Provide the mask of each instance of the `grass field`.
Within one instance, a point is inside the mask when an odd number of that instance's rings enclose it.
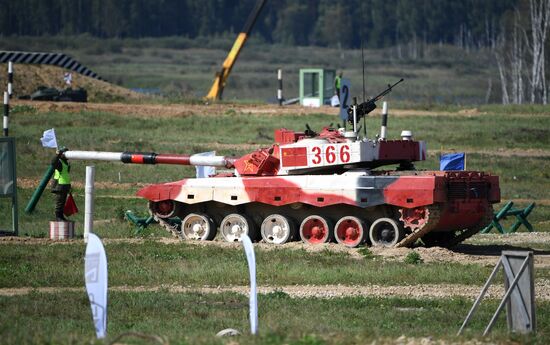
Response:
[[[244,335],[231,340],[243,344],[328,344],[377,342],[382,343],[425,343],[431,341],[462,342],[471,339],[501,343],[513,342],[543,344],[550,335],[549,300],[537,301],[538,331],[536,336],[524,337],[507,333],[503,315],[489,338],[478,338],[498,303],[494,298],[484,303],[464,336],[454,336],[472,303],[472,291],[478,291],[491,271],[491,261],[430,261],[418,264],[405,264],[403,259],[390,259],[368,250],[340,251],[329,248],[314,252],[294,247],[267,250],[257,246],[258,285],[274,289],[259,296],[260,336],[248,336],[247,296],[223,290],[248,284],[244,256],[239,246],[198,246],[184,243],[160,241],[168,234],[156,226],[151,226],[138,235],[145,240],[126,240],[135,236],[135,228],[122,219],[127,208],[145,216],[146,203],[132,195],[142,185],[194,176],[194,169],[170,166],[138,166],[96,162],[97,191],[94,229],[107,243],[111,292],[109,296],[109,338],[131,331],[162,336],[172,344],[229,343],[214,336],[219,330],[230,327],[244,331]],[[29,242],[0,241],[0,333],[4,343],[94,343],[88,304],[82,286],[84,244],[79,241],[61,244],[34,238],[47,237],[48,222],[52,213],[52,197],[46,192],[33,215],[24,214],[23,210],[53,153],[40,147],[38,139],[45,128],[56,127],[60,143],[72,149],[190,153],[213,150],[226,155],[239,155],[272,142],[274,129],[280,127],[303,129],[306,122],[316,130],[338,120],[335,116],[322,113],[307,115],[265,115],[245,112],[228,104],[223,111],[212,113],[207,106],[198,112],[184,115],[132,116],[132,105],[127,114],[66,110],[43,112],[26,103],[15,105],[11,130],[17,139],[20,211],[20,234],[32,237]],[[397,137],[402,129],[412,129],[417,139],[428,141],[429,160],[418,165],[422,169],[436,169],[438,153],[455,150],[468,152],[468,169],[490,171],[500,176],[503,200],[514,200],[520,206],[532,201],[539,203],[530,218],[537,231],[550,232],[548,193],[550,114],[544,109],[520,108],[515,112],[508,112],[499,107],[485,107],[472,114],[448,112],[390,116],[389,137]],[[409,297],[392,295],[373,297],[349,295],[325,298],[318,288],[337,289],[339,285],[353,291],[376,288],[389,291],[409,286],[420,292],[430,286],[443,291],[431,297],[413,294]],[[83,182],[86,162],[74,161],[72,173],[77,204],[83,209]],[[550,245],[544,242],[526,243],[500,248],[535,250],[537,255],[549,255]],[[545,286],[550,279],[550,266],[544,264],[536,269],[537,286]],[[379,119],[374,115],[366,121],[370,137],[378,131]],[[485,248],[474,239],[454,255]],[[285,292],[290,286],[303,290],[304,297],[293,297]],[[80,236],[83,212],[74,217]],[[218,294],[201,289],[218,286],[223,288]],[[489,258],[496,260],[495,248],[487,246]],[[151,343],[143,339],[129,338],[128,343]],[[470,291],[463,296],[460,291],[467,287]]]
[[[61,243],[48,240],[48,223],[53,215],[53,197],[46,191],[32,216],[22,212],[54,153],[40,146],[42,131],[55,126],[59,142],[73,150],[136,151],[167,153],[193,153],[214,150],[219,154],[238,156],[272,143],[274,128],[304,129],[307,122],[316,131],[339,120],[329,109],[302,113],[298,106],[266,113],[254,108],[254,101],[273,97],[276,87],[275,70],[284,65],[286,97],[297,95],[298,68],[318,66],[343,70],[358,91],[361,84],[360,52],[308,47],[269,46],[251,39],[236,66],[224,95],[235,102],[201,106],[196,98],[205,94],[232,41],[232,37],[204,42],[176,38],[100,41],[88,38],[0,39],[7,50],[63,50],[112,81],[128,87],[160,88],[166,96],[124,105],[124,110],[107,103],[101,111],[66,105],[43,105],[13,101],[9,132],[16,137],[20,228],[21,239],[0,239],[0,344],[100,344],[94,338],[89,306],[83,286],[83,258],[85,247],[82,238],[85,165],[96,165],[96,194],[94,231],[104,239],[109,263],[109,341],[128,331],[161,336],[171,344],[357,344],[514,343],[546,344],[550,336],[550,214],[550,110],[543,106],[498,106],[484,103],[489,79],[494,78],[490,102],[498,102],[498,85],[490,58],[483,52],[463,53],[448,47],[430,47],[425,60],[397,60],[392,49],[367,51],[367,94],[372,94],[388,82],[403,76],[407,81],[387,98],[390,103],[389,138],[397,138],[403,129],[412,130],[416,138],[428,142],[428,160],[416,165],[421,169],[437,169],[440,152],[466,151],[468,169],[499,174],[503,203],[512,200],[520,207],[534,201],[538,204],[529,218],[538,233],[531,236],[476,236],[454,250],[415,248],[390,253],[369,249],[344,249],[332,244],[317,250],[294,244],[272,250],[259,243],[255,248],[258,265],[259,305],[259,336],[248,335],[247,267],[240,245],[219,243],[200,245],[167,239],[168,234],[154,224],[136,235],[136,229],[122,218],[126,209],[146,216],[146,203],[133,195],[141,186],[195,176],[193,167],[124,165],[106,162],[72,162],[73,191],[81,212],[75,216],[78,239]],[[455,334],[503,248],[535,251],[538,333],[529,337],[508,333],[502,314],[491,336],[480,336],[498,303],[495,292],[484,302],[463,337]],[[379,132],[380,120],[378,109],[366,121],[369,138]],[[229,339],[215,338],[216,332],[229,327],[242,331],[244,335]],[[9,227],[7,200],[0,198],[0,228]],[[418,264],[404,263],[408,253],[420,254]],[[150,344],[152,340],[122,339],[128,344]],[[174,100],[181,108],[168,110]],[[394,111],[409,107],[422,111]],[[499,274],[496,285],[502,286]]]
[[[256,148],[269,145],[273,139],[273,130],[281,126],[298,130],[304,129],[306,123],[316,130],[339,120],[333,115],[322,114],[302,115],[265,115],[244,113],[229,106],[221,113],[210,113],[208,107],[203,107],[201,114],[163,116],[131,118],[131,107],[126,115],[82,111],[72,112],[39,112],[27,105],[21,105],[13,117],[12,130],[17,139],[19,176],[29,182],[20,190],[21,212],[54,153],[41,147],[39,140],[45,127],[55,127],[61,144],[73,149],[112,151],[152,151],[160,153],[194,153],[213,150],[222,155],[241,155]],[[500,176],[502,197],[504,201],[515,200],[518,206],[523,206],[532,201],[539,203],[530,218],[537,231],[550,231],[550,203],[548,193],[550,186],[550,114],[543,110],[533,113],[531,109],[513,114],[502,113],[497,106],[476,115],[438,115],[434,111],[425,115],[403,116],[390,116],[388,137],[397,137],[403,128],[412,130],[416,138],[427,142],[429,151],[428,161],[417,164],[421,169],[437,169],[439,152],[466,151],[468,169],[492,172]],[[172,181],[195,175],[192,167],[123,165],[119,163],[90,163],[96,164],[96,180],[106,183],[98,186],[97,219],[120,219],[127,208],[145,214],[145,203],[133,198],[135,192],[142,184]],[[44,236],[51,211],[51,196],[47,192],[33,217],[22,214],[21,223],[22,233],[37,236]],[[83,204],[83,182],[86,162],[75,162],[72,172],[77,202]],[[373,136],[379,132],[379,116],[370,116],[367,121],[368,135]],[[98,224],[98,230],[112,227],[111,223]]]

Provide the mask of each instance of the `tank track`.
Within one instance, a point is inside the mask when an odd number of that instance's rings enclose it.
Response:
[[[180,239],[184,239],[183,233],[181,230],[181,225],[176,224],[172,224],[164,219],[161,218],[157,216],[150,210],[154,218],[158,223],[158,224],[171,234],[172,234],[172,236]]]
[[[441,242],[441,245],[447,248],[452,247],[460,243],[478,233],[486,226],[490,223],[493,217],[493,206],[489,205],[488,209],[485,215],[482,219],[478,224],[471,228],[465,229],[459,232],[454,232],[452,237],[446,240]]]
[[[428,218],[427,222],[420,227],[414,230],[408,235],[395,245],[394,247],[408,247],[414,244],[416,241],[435,228],[439,221],[441,213],[440,205],[431,205],[427,207],[428,211]]]
[[[432,205],[428,207],[428,213],[429,217],[426,223],[421,227],[416,229],[400,241],[393,247],[407,247],[411,246],[419,239],[420,239],[431,231],[438,224],[441,213],[440,205]],[[491,221],[493,213],[493,209],[491,205],[484,218],[474,227],[453,233],[452,238],[447,239],[439,243],[440,246],[451,247],[456,245],[479,232]],[[185,238],[181,229],[181,225],[172,223],[156,215],[150,210],[155,220],[162,227],[175,238],[184,239]]]

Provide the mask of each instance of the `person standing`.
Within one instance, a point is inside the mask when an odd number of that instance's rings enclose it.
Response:
[[[335,93],[338,97],[339,101],[340,99],[340,97],[341,81],[343,73],[341,71],[335,78],[334,83]]]
[[[54,158],[51,163],[55,170],[54,173],[54,177],[52,183],[52,192],[55,196],[55,215],[56,221],[67,221],[64,215],[64,208],[67,197],[71,189],[70,169],[70,165],[64,154],[67,150],[65,147],[55,152],[58,154]]]

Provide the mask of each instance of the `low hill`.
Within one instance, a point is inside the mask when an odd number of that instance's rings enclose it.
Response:
[[[38,87],[42,86],[63,89],[67,87],[63,78],[66,70],[62,68],[48,65],[14,64],[14,80],[13,91],[15,99],[23,95],[28,95],[36,91]],[[88,93],[88,102],[97,102],[129,100],[136,100],[145,98],[146,96],[108,82],[85,76],[72,71],[72,88],[84,88]],[[7,73],[0,73],[0,85],[7,85]],[[0,64],[0,69],[7,72],[7,64]]]

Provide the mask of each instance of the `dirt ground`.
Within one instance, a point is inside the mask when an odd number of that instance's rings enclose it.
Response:
[[[47,102],[40,102],[19,100],[15,100],[13,105],[22,104],[29,105],[35,107],[39,112],[54,111],[74,112],[87,111],[99,111],[135,117],[149,118],[153,115],[157,117],[177,117],[195,115],[216,115],[230,113],[276,115],[283,115],[288,114],[299,115],[318,114],[337,115],[340,109],[327,106],[317,108],[311,107],[303,107],[297,104],[279,107],[281,106],[270,104],[236,104],[218,103],[188,104],[154,104],[100,103]],[[411,110],[393,109],[390,116],[447,115],[457,116],[456,112],[429,111],[423,110]],[[468,114],[462,113],[457,114],[472,116],[482,115],[484,114],[476,111]]]
[[[502,250],[530,250],[524,244],[549,243],[550,233],[518,233],[508,235],[480,234],[450,250],[438,247],[430,248],[387,248],[369,247],[376,260],[403,261],[408,254],[413,251],[418,252],[425,263],[438,263],[453,262],[464,264],[474,264],[493,267],[496,263]],[[464,297],[470,299],[477,298],[482,286],[457,284],[437,284],[385,286],[372,284],[362,285],[337,285],[258,286],[258,293],[263,294],[282,292],[288,294],[292,298],[334,298],[350,296],[428,298]],[[178,285],[160,285],[156,286],[111,286],[110,291],[168,291],[174,293],[196,292],[211,293],[233,292],[246,295],[249,291],[247,286],[212,286],[194,287]],[[280,248],[318,252],[328,251],[348,254],[358,260],[364,260],[361,249],[349,248],[334,243],[312,246],[297,241],[280,246],[275,246],[264,243],[255,243],[256,250],[268,251]],[[33,292],[56,293],[61,291],[84,292],[84,288],[51,287],[44,286],[40,287],[0,288],[0,295],[7,296],[25,295]],[[33,244],[64,245],[79,242],[83,240],[56,241],[45,239],[22,237],[0,237],[0,246],[13,244]],[[550,301],[550,279],[535,279],[535,291],[537,300]],[[535,268],[550,268],[550,251],[534,250]],[[187,243],[196,246],[218,246],[226,248],[241,248],[241,243],[231,243],[217,241],[191,242]],[[488,291],[487,298],[501,298],[504,293],[503,285],[495,284]],[[120,243],[142,243],[152,240],[138,239],[104,239],[105,244]],[[160,238],[154,240],[166,244],[181,244],[181,240],[173,238]]]
[[[293,298],[306,298],[310,297],[321,298],[358,297],[393,297],[428,298],[464,297],[474,299],[480,294],[481,286],[454,284],[436,284],[389,286],[375,285],[371,284],[350,286],[337,284],[339,285],[301,285],[279,286],[258,286],[258,294],[265,294],[282,292]],[[112,291],[133,292],[147,292],[166,291],[172,293],[188,293],[192,292],[209,293],[221,293],[232,292],[245,295],[249,293],[250,286],[215,286],[193,287],[178,285],[159,285],[157,286],[113,286],[108,289]],[[0,295],[5,296],[23,295],[35,292],[44,293],[74,292],[85,291],[84,287],[80,288],[58,287],[25,287],[21,288],[0,288]],[[550,280],[541,279],[535,281],[535,292],[537,300],[550,301]],[[501,298],[504,294],[504,289],[502,285],[495,284],[490,287],[485,298]]]
[[[535,254],[535,268],[550,268],[550,251],[538,250],[527,247],[527,244],[532,245],[550,243],[550,233],[540,232],[518,233],[505,235],[493,234],[479,234],[451,249],[439,247],[394,248],[374,247],[368,247],[372,254],[382,260],[402,262],[411,251],[417,252],[425,263],[455,262],[465,264],[476,264],[484,266],[494,266],[498,260],[503,250],[532,250]],[[360,248],[350,248],[334,243],[319,244],[314,246],[305,244],[301,242],[292,242],[279,246],[259,242],[253,245],[258,249],[264,251],[276,250],[280,248],[298,250],[303,250],[314,253],[327,251],[335,253],[346,253],[353,258],[360,260],[365,259]],[[23,244],[40,244],[63,245],[75,243],[82,240],[76,239],[64,241],[56,241],[45,238],[17,237],[0,237],[0,245],[12,243]],[[102,239],[105,244],[120,243],[143,243],[147,241],[156,241],[166,244],[175,244],[182,243],[181,239],[164,237],[156,239],[123,238],[111,239]],[[200,241],[186,242],[187,245],[200,246],[217,246],[225,248],[240,248],[242,244],[216,240],[214,241]]]

